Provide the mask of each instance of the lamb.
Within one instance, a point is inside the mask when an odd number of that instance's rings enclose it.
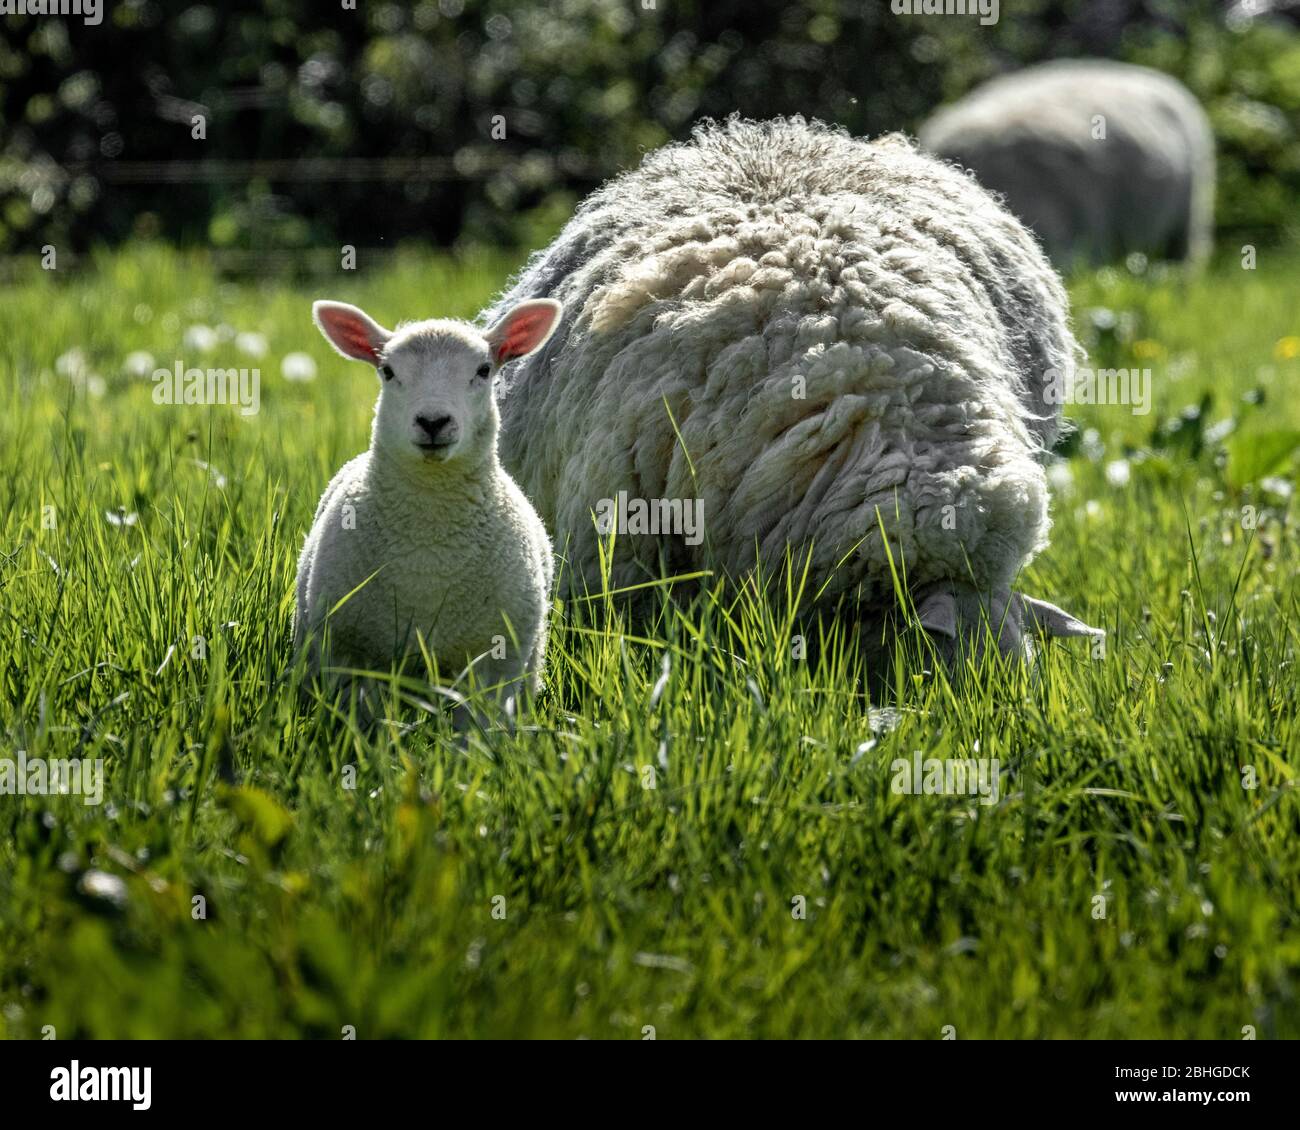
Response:
[[[894,599],[893,568],[903,572],[920,622],[946,656],[983,648],[989,626],[1000,651],[1025,656],[1032,630],[1079,636],[1094,631],[1053,605],[1012,593],[1012,580],[1048,537],[1048,495],[1042,459],[1060,430],[1060,380],[1078,357],[1062,285],[1026,229],[969,176],[894,135],[869,143],[798,118],[701,124],[689,142],[660,149],[589,197],[551,245],[538,253],[484,316],[492,321],[520,301],[558,297],[567,313],[550,343],[518,366],[502,397],[502,459],[556,536],[571,590],[600,589],[603,534],[597,518],[613,498],[647,500],[670,518],[688,500],[703,517],[703,538],[629,526],[614,539],[610,583],[619,589],[668,573],[713,568],[732,578],[780,574],[787,551],[809,562],[810,613],[847,605],[862,622],[865,640],[881,639]]]
[[[536,512],[501,465],[497,445],[500,419],[493,388],[499,368],[542,347],[560,320],[561,304],[544,298],[515,305],[487,332],[450,320],[420,321],[387,331],[354,305],[320,300],[312,307],[316,325],[341,355],[373,365],[380,379],[369,450],[348,462],[332,479],[319,503],[299,561],[296,589],[295,640],[309,655],[309,666],[385,671],[427,648],[440,672],[457,674],[472,663],[477,682],[509,701],[525,682],[534,692],[540,684],[553,573],[550,539]],[[456,721],[461,727],[470,715],[462,710]]]
[[[986,83],[953,105],[937,112],[918,132],[923,147],[972,171],[986,188],[1004,195],[1007,206],[1040,237],[1052,261],[1062,269],[1103,263],[1136,251],[1160,258],[1200,263],[1210,250],[1215,176],[1213,135],[1205,113],[1190,92],[1172,77],[1146,68],[1101,60],[1066,60],[1033,67]]]

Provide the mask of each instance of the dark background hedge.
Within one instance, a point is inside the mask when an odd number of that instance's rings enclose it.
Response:
[[[525,243],[544,237],[584,191],[652,146],[684,136],[701,115],[801,113],[835,121],[862,135],[915,127],[932,108],[994,74],[1052,56],[1101,55],[1156,65],[1184,79],[1211,112],[1220,144],[1220,228],[1253,239],[1279,238],[1296,221],[1300,182],[1300,34],[1283,17],[1234,18],[1218,4],[1153,0],[1003,0],[998,24],[985,28],[974,17],[894,16],[889,0],[425,0],[404,4],[359,0],[355,11],[336,0],[226,0],[220,5],[104,0],[104,23],[87,27],[77,18],[0,16],[0,251],[30,250],[49,242],[75,249],[141,234],[225,249],[286,250],[348,243],[369,247],[406,241]],[[192,115],[206,118],[206,140],[192,138]],[[505,140],[491,136],[495,115],[504,117]]]

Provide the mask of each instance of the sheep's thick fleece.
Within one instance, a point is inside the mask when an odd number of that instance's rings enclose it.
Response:
[[[932,117],[918,132],[923,147],[972,171],[988,189],[1004,195],[1008,207],[1040,236],[1053,262],[1062,268],[1108,261],[1135,251],[1162,258],[1201,261],[1210,249],[1215,175],[1213,134],[1206,115],[1193,95],[1174,78],[1147,68],[1101,60],[1065,60],[1034,67],[990,81]]]
[[[683,536],[618,536],[612,582],[628,586],[660,572],[660,552],[673,572],[714,566],[741,576],[760,558],[769,574],[781,570],[787,547],[811,553],[810,592],[823,588],[822,607],[846,597],[866,610],[892,602],[891,570],[882,527],[913,592],[954,581],[1005,603],[1014,574],[1045,544],[1049,526],[1048,493],[1040,458],[1059,432],[1060,407],[1046,388],[1077,361],[1062,286],[1028,231],[969,176],[895,136],[868,142],[798,119],[704,124],[690,141],[659,150],[588,198],[552,245],[536,255],[487,318],[524,298],[549,295],[564,302],[564,322],[547,346],[518,366],[502,399],[502,461],[540,511],[577,586],[599,587],[599,535],[592,516],[606,498],[701,500],[704,542],[692,547]]]

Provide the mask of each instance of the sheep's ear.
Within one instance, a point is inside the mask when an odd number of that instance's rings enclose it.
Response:
[[[950,591],[940,590],[927,595],[917,607],[917,617],[921,627],[928,633],[944,635],[954,639],[957,637],[957,613],[955,599]]]
[[[377,324],[359,308],[345,303],[326,301],[318,301],[313,304],[313,320],[326,338],[341,355],[378,365],[380,352],[391,336],[390,332]]]
[[[1057,606],[1048,602],[1025,596],[1021,594],[1019,600],[1024,613],[1025,626],[1034,628],[1050,636],[1063,636],[1068,637],[1105,635],[1105,630],[1091,627]]]
[[[559,323],[563,308],[557,300],[546,298],[525,301],[511,309],[485,336],[492,350],[494,361],[499,365],[535,352],[548,340]]]

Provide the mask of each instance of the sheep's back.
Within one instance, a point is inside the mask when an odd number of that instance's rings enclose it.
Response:
[[[920,130],[920,142],[927,149],[974,172],[982,184],[1005,197],[1008,207],[1040,236],[1053,261],[1064,267],[1079,262],[1102,262],[1135,249],[1173,258],[1201,258],[1208,251],[1214,184],[1213,137],[1206,115],[1190,92],[1173,78],[1147,68],[1099,60],[1067,60],[1046,64],[992,80],[953,105],[937,112]]]
[[[567,550],[576,575],[590,585],[598,558],[592,512],[605,497],[701,499],[706,545],[690,548],[682,538],[624,538],[615,581],[629,583],[657,570],[662,549],[675,569],[715,564],[739,574],[760,558],[777,566],[787,545],[812,551],[815,577],[831,597],[852,588],[873,599],[890,586],[889,556],[906,561],[916,583],[959,575],[999,584],[1042,544],[1047,528],[1046,490],[1036,457],[1055,435],[1059,417],[1042,395],[1048,376],[1074,361],[1060,285],[1025,230],[970,179],[892,138],[870,146],[833,131],[792,123],[714,127],[686,146],[670,147],[590,199],[550,250],[535,260],[500,306],[547,293],[566,303],[565,325],[543,354],[523,363],[503,400],[502,458]]]

